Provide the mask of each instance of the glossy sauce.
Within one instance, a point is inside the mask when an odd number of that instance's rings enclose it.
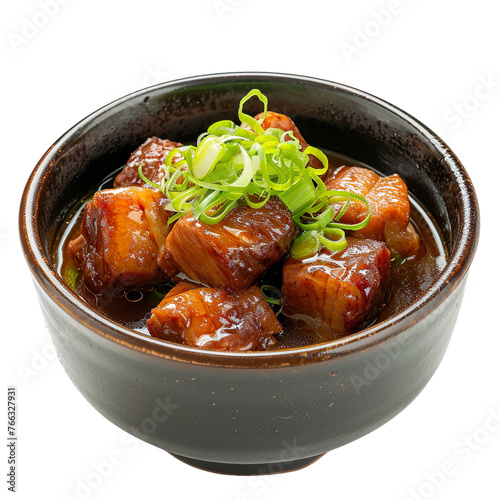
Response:
[[[157,306],[165,294],[176,284],[172,281],[159,285],[101,295],[94,294],[84,285],[81,273],[75,272],[76,265],[68,251],[68,243],[79,234],[85,205],[96,191],[112,188],[114,178],[124,167],[120,167],[106,178],[76,205],[68,218],[59,230],[52,252],[52,259],[58,271],[80,297],[91,307],[108,318],[124,326],[149,336],[146,322],[151,314],[151,310]],[[437,227],[422,205],[409,194],[411,205],[411,221],[424,242],[426,251],[417,256],[401,262],[394,262],[391,269],[390,292],[386,301],[376,322],[384,320],[396,314],[405,308],[429,287],[446,264],[447,254]],[[335,335],[322,327],[311,325],[310,318],[288,318],[279,313],[278,318],[283,326],[283,333],[275,335],[277,342],[271,349],[280,349],[310,345],[335,339]],[[257,287],[266,284],[281,289],[281,272],[282,264],[278,263],[261,276],[256,283]],[[359,166],[366,168],[370,167],[345,156],[328,153],[331,168],[343,165]],[[279,306],[271,305],[275,312],[279,311]]]

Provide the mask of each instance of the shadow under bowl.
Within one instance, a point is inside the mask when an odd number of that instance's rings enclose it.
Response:
[[[33,171],[21,200],[20,223],[22,245],[36,286],[42,310],[60,360],[73,383],[100,413],[129,433],[163,449],[189,464],[216,472],[236,474],[277,473],[306,466],[325,453],[365,435],[393,418],[417,396],[436,370],[446,350],[462,300],[466,276],[477,245],[479,227],[477,201],[471,181],[457,158],[435,134],[403,111],[369,94],[332,82],[291,75],[260,73],[244,73],[201,76],[175,81],[138,91],[98,110],[70,129],[49,149]],[[355,158],[386,174],[398,173],[438,223],[449,254],[449,262],[431,286],[402,312],[354,335],[324,344],[273,352],[235,353],[207,351],[157,340],[128,329],[98,314],[69,289],[56,271],[50,257],[56,234],[72,206],[97,182],[126,161],[131,151],[151,135],[188,143],[215,120],[230,118],[235,120],[239,99],[254,87],[268,96],[272,108],[291,116],[305,137],[314,138],[314,145]],[[255,111],[250,100],[244,111]]]

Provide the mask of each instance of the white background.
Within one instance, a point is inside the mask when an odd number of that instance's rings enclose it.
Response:
[[[251,0],[155,1],[47,0],[44,14],[43,0],[2,1],[1,29],[2,72],[1,223],[1,287],[3,388],[12,383],[18,387],[19,474],[17,499],[113,498],[172,498],[237,499],[369,498],[376,500],[500,498],[500,422],[493,426],[492,414],[500,418],[500,330],[498,326],[498,221],[500,84],[498,11],[494,1],[456,2],[452,0],[275,1]],[[112,100],[140,88],[171,79],[209,73],[240,70],[286,72],[324,78],[360,88],[397,105],[442,134],[468,170],[476,188],[482,211],[482,236],[451,345],[437,373],[419,397],[395,419],[368,436],[332,452],[302,471],[263,478],[232,477],[206,473],[182,464],[163,451],[138,441],[122,441],[124,433],[95,411],[74,388],[53,353],[18,239],[17,212],[23,186],[38,160],[55,139],[83,117]],[[113,471],[97,476],[95,465],[114,458]],[[6,472],[7,448],[0,455]],[[3,472],[0,489],[6,491],[7,486]],[[443,467],[451,467],[452,473],[442,476]],[[82,482],[92,483],[88,491],[81,487]]]

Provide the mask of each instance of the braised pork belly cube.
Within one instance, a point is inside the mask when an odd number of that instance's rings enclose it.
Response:
[[[141,164],[144,177],[157,184],[162,180],[164,173],[161,168],[167,155],[174,149],[182,146],[183,144],[161,139],[157,137],[150,137],[141,146],[132,153],[123,170],[115,177],[113,188],[133,186],[150,186],[139,176],[138,169]],[[177,158],[179,160],[180,154]]]
[[[328,190],[346,191],[358,194],[365,197],[369,205],[371,213],[371,218],[367,226],[356,232],[368,238],[385,241],[392,252],[407,257],[414,254],[419,250],[421,243],[418,235],[410,222],[410,206],[407,187],[399,175],[395,174],[387,177],[380,177],[374,172],[365,168],[344,166],[337,169],[334,173],[325,183]],[[352,200],[340,221],[347,223],[354,224],[361,222],[366,216],[366,206],[361,202]]]
[[[391,258],[390,252],[383,242],[357,237],[347,237],[348,247],[342,251],[334,253],[324,248],[314,257],[302,261],[289,258],[285,261],[283,268],[282,307],[284,314],[291,316],[298,314],[308,316],[337,335],[341,335],[362,327],[375,319],[387,294],[389,285]]]
[[[82,223],[82,235],[85,240],[81,257],[84,282],[93,293],[101,293],[128,287],[160,282],[169,280],[158,268],[157,257],[170,229],[167,222],[172,213],[164,208],[168,201],[159,190],[136,187],[103,190],[96,193],[91,201],[86,206]]]
[[[202,348],[229,351],[248,351],[265,349],[277,343],[273,335],[282,332],[282,326],[258,288],[254,286],[237,293],[218,288],[207,288],[191,283],[181,282],[170,291],[156,308],[152,310],[152,315],[147,322],[148,329],[152,336],[174,342]]]
[[[159,267],[173,279],[180,271],[192,280],[209,286],[229,289],[236,292],[249,287],[263,273],[282,258],[288,251],[295,234],[294,222],[289,209],[278,199],[270,199],[262,208],[254,209],[246,205],[233,208],[220,223],[209,225],[197,220],[191,215],[185,215],[177,221],[167,238],[159,259]]]

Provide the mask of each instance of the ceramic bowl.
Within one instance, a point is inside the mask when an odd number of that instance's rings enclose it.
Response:
[[[369,433],[395,416],[417,396],[436,370],[446,350],[459,311],[467,275],[478,241],[478,206],[473,187],[464,167],[439,137],[411,116],[390,104],[368,94],[342,85],[317,79],[281,74],[242,73],[202,76],[165,83],[133,93],[98,110],[73,127],[51,146],[33,171],[23,195],[20,216],[21,239],[47,325],[60,360],[73,383],[98,411],[125,431],[167,451],[189,464],[213,471],[237,474],[260,474],[292,470],[307,465],[325,453]],[[272,352],[238,353],[207,351],[161,341],[128,329],[96,313],[75,295],[56,272],[51,257],[56,232],[75,202],[110,171],[125,163],[130,153],[149,136],[155,135],[187,143],[214,121],[229,117],[235,119],[240,98],[252,88],[258,88],[268,96],[273,108],[291,116],[305,137],[314,138],[314,145],[355,158],[387,174],[400,173],[417,199],[421,200],[440,227],[450,258],[435,282],[401,313],[354,335],[320,345]]]

